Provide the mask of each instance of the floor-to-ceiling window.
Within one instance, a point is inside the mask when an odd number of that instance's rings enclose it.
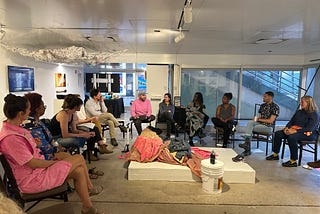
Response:
[[[242,76],[242,81],[240,109],[240,118],[251,119],[254,113],[253,109],[254,103],[261,103],[263,102],[262,98],[264,93],[271,90],[274,94],[274,102],[280,106],[280,114],[278,120],[289,120],[296,110],[298,106],[299,102],[299,94],[300,76],[301,70],[275,70],[265,69],[261,70],[255,69],[243,69]]]
[[[181,84],[181,104],[185,106],[192,101],[195,92],[201,92],[203,95],[207,113],[211,117],[215,116],[216,107],[221,103],[221,99],[224,93],[229,92],[233,93],[233,98],[230,102],[237,106],[238,99],[239,77],[239,70],[235,69],[207,69],[203,70],[195,69],[183,69],[182,73]]]
[[[252,119],[254,112],[254,105],[257,103],[262,103],[262,96],[267,91],[273,91],[275,95],[274,100],[280,107],[280,114],[277,120],[289,120],[298,107],[299,101],[299,87],[301,84],[301,71],[298,69],[247,69],[243,68],[242,71],[239,69],[182,69],[181,90],[181,101],[182,105],[186,105],[192,100],[194,93],[198,91],[202,93],[204,97],[204,102],[207,107],[207,112],[210,117],[215,116],[216,107],[221,103],[221,99],[224,93],[228,92],[232,92],[234,97],[231,101],[237,108],[237,117],[240,119]]]

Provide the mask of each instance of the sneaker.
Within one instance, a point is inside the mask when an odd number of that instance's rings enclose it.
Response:
[[[235,162],[239,162],[244,160],[244,155],[243,157],[240,153],[240,155],[238,155],[232,158],[233,161]]]
[[[108,154],[113,153],[113,151],[108,149],[106,145],[104,143],[103,145],[99,145],[99,152],[102,154]]]
[[[273,154],[271,155],[266,157],[266,160],[272,161],[273,160],[279,160],[279,155],[275,156]]]
[[[312,167],[307,164],[302,166],[304,169],[312,170],[314,168]]]
[[[297,167],[297,162],[292,163],[290,160],[281,164],[283,165],[281,166],[286,167]]]
[[[111,142],[110,143],[114,146],[118,146],[117,140],[115,138],[111,138]]]
[[[121,132],[127,132],[127,128],[125,126],[121,125],[117,126],[120,128]]]

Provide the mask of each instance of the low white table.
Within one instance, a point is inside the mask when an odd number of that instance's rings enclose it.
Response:
[[[128,168],[128,180],[154,180],[177,181],[186,181],[199,182],[202,180],[196,176],[192,174],[191,170],[186,166],[177,165],[173,165],[159,162],[142,163],[131,161]],[[255,184],[255,171],[249,164],[242,162],[237,163],[232,161],[232,157],[236,156],[237,154],[233,149],[227,148],[220,148],[202,147],[198,148],[209,151],[212,151],[213,148],[218,155],[217,160],[224,162],[224,170],[223,181],[226,183],[248,183]]]

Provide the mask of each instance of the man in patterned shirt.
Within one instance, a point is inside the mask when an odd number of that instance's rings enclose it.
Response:
[[[239,144],[239,147],[246,149],[245,150],[243,154],[244,156],[252,154],[251,153],[250,149],[252,132],[253,131],[261,133],[272,133],[275,122],[279,114],[279,106],[275,103],[273,101],[274,93],[270,91],[267,91],[263,96],[263,101],[264,103],[260,105],[259,111],[257,116],[255,116],[253,120],[249,121],[247,125],[245,134],[241,137],[245,137],[245,143],[241,144]]]

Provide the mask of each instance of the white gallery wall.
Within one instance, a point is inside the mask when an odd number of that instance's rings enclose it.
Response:
[[[27,67],[33,67],[35,72],[35,91],[43,96],[43,99],[47,108],[44,117],[51,118],[54,112],[53,107],[54,99],[56,99],[56,93],[54,73],[66,73],[66,85],[67,93],[72,93],[79,94],[84,97],[84,82],[82,66],[80,67],[72,66],[68,66],[53,64],[37,62],[36,63],[33,59],[19,56],[9,53],[0,48],[0,90],[1,94],[0,109],[0,117],[3,121],[4,117],[3,111],[4,97],[9,93],[8,84],[8,77],[7,66],[9,65]],[[22,95],[28,92],[17,92],[16,95]]]

